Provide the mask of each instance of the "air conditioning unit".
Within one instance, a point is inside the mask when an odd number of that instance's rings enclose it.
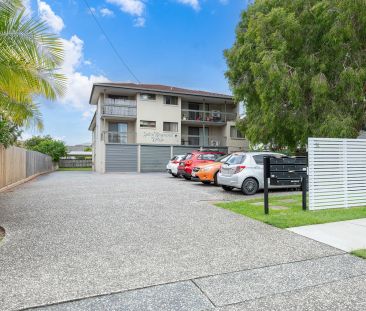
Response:
[[[217,121],[221,120],[221,112],[219,111],[212,111],[212,117],[213,121]]]

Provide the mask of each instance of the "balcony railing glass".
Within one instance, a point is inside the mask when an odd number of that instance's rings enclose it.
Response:
[[[203,122],[224,123],[228,121],[235,121],[237,117],[237,113],[230,113],[218,111],[212,111],[194,110],[182,109],[182,121],[192,121]]]
[[[137,105],[135,100],[130,100],[116,99],[106,98],[104,103],[102,107],[102,113],[105,115],[115,116],[136,118],[137,112]]]
[[[226,145],[226,137],[211,136],[207,136],[199,135],[201,136],[195,135],[181,135],[181,145],[194,146],[217,147],[225,147]]]

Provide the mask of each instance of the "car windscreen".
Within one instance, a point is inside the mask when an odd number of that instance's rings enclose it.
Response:
[[[198,159],[201,160],[209,160],[213,161],[216,160],[218,156],[221,156],[218,154],[202,154],[198,156]]]
[[[230,165],[234,165],[241,164],[245,161],[246,156],[243,154],[233,154],[225,163]]]
[[[181,160],[188,160],[192,158],[192,154],[190,153],[186,154],[186,156]]]

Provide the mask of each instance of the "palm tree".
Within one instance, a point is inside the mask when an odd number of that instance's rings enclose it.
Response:
[[[53,100],[62,95],[65,87],[65,77],[57,72],[63,60],[63,49],[61,41],[55,35],[48,33],[46,25],[42,22],[36,19],[30,19],[25,16],[25,9],[19,0],[0,0],[0,115],[12,122],[20,126],[27,126],[33,123],[39,128],[42,128],[42,124],[41,115],[38,106],[34,101],[34,97],[39,96],[43,96],[48,99]]]

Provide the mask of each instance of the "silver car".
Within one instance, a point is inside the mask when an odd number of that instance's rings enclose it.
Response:
[[[246,153],[242,152],[233,153],[222,166],[217,178],[219,186],[220,184],[224,190],[229,191],[235,188],[241,189],[244,195],[253,195],[259,190],[264,188],[263,158],[266,156],[275,157],[284,157],[283,154],[268,152],[250,152]],[[270,186],[270,188],[279,188],[279,186]],[[288,187],[281,187],[283,188],[289,188]]]

